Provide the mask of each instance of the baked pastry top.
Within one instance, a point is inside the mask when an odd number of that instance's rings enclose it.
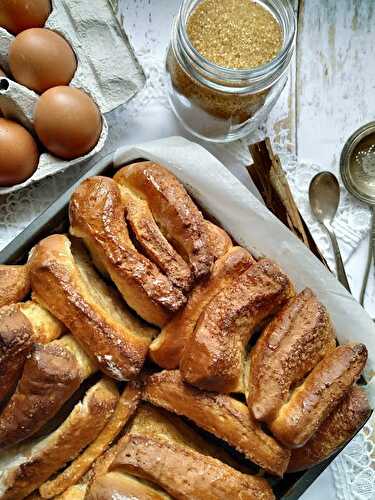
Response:
[[[273,438],[265,433],[258,422],[252,417],[245,404],[228,395],[202,391],[183,382],[179,371],[166,371],[148,377],[143,396],[146,401],[188,418],[197,425],[226,442],[253,462],[272,474],[282,476],[287,468],[290,457],[290,451],[284,448]]]
[[[112,179],[98,176],[85,180],[76,190],[72,196],[69,210],[71,234],[84,240],[100,270],[108,273],[127,303],[145,320],[156,325],[163,325],[171,312],[176,312],[184,303],[186,299],[182,292],[172,284],[168,278],[160,272],[157,266],[137,250],[131,241],[125,219],[125,209],[119,187]]]
[[[153,361],[163,368],[171,369],[178,368],[184,348],[193,333],[200,316],[211,300],[223,289],[235,284],[240,274],[251,266],[255,261],[247,251],[240,247],[232,247],[216,261],[209,276],[198,284],[192,291],[185,307],[172,318],[163,328],[159,336],[154,340],[150,346],[150,355]]]
[[[339,404],[328,416],[322,423],[311,439],[302,447],[292,450],[291,459],[288,465],[288,472],[294,472],[306,469],[326,459],[339,450],[355,433],[370,414],[370,410],[369,405],[365,391],[360,386],[353,386]]]
[[[206,226],[202,215],[180,182],[163,166],[150,162],[139,162],[120,169],[113,178],[120,186],[125,186],[132,191],[139,197],[147,202],[158,225],[167,239],[190,265],[195,279],[202,278],[208,274],[214,260],[214,256],[211,248]]]
[[[180,368],[182,376],[185,381],[203,389],[219,392],[234,392],[243,390],[243,369],[245,361],[245,352],[247,344],[255,329],[268,317],[275,313],[294,293],[293,285],[283,271],[273,262],[267,259],[262,259],[239,275],[237,280],[230,286],[223,289],[211,300],[200,316],[194,331],[185,344],[180,363]]]
[[[25,299],[31,290],[29,272],[27,265],[0,265],[0,307],[16,303]]]
[[[143,365],[154,330],[144,325],[130,313],[89,265],[80,248],[72,247],[67,237],[62,235],[53,235],[41,241],[33,250],[30,260],[30,267],[32,286],[37,295],[54,315],[62,321],[107,375],[118,380],[128,380],[136,377]]]
[[[275,418],[281,406],[288,400],[291,388],[306,376],[325,355],[336,348],[336,340],[328,314],[324,307],[317,299],[311,290],[307,288],[295,297],[291,299],[266,327],[251,352],[248,405],[255,418],[261,421],[270,422]]]
[[[299,448],[309,441],[325,419],[336,407],[359,378],[367,360],[367,350],[365,345],[358,344],[346,344],[338,347],[322,359],[309,374],[300,386],[295,389],[290,398],[281,408],[277,416],[270,424],[270,429],[280,442],[291,448]]]
[[[131,428],[119,447],[118,453],[110,466],[109,471],[128,472],[157,484],[173,497],[187,499],[191,498],[212,500],[217,499],[236,498],[265,500],[274,498],[272,491],[264,479],[240,472],[218,459],[211,456],[204,447],[204,441],[200,438],[195,441],[194,432],[185,433],[185,426],[177,420],[165,417],[156,410],[148,411],[139,419]],[[155,468],[155,463],[160,464]]]

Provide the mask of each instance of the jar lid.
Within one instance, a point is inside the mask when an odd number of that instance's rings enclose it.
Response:
[[[349,138],[345,144],[340,157],[340,171],[343,182],[347,190],[358,199],[363,202],[371,205],[375,205],[375,122],[371,122],[357,129]]]

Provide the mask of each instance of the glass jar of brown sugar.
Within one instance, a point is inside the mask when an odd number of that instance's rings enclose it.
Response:
[[[229,142],[240,138],[250,133],[264,121],[278,98],[287,80],[287,70],[293,54],[296,23],[293,9],[288,0],[190,0],[184,0],[173,25],[170,45],[167,56],[166,65],[168,94],[172,108],[185,127],[196,136],[215,142]]]

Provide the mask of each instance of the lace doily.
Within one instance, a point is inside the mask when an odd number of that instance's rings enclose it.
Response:
[[[373,417],[356,438],[352,440],[331,466],[336,488],[337,500],[375,500],[375,436],[374,419]]]
[[[124,142],[139,142],[157,137],[180,134],[189,137],[171,116],[164,84],[164,71],[163,62],[168,35],[162,32],[160,11],[157,20],[153,26],[153,14],[157,9],[145,0],[134,0],[131,4],[131,9],[139,10],[143,17],[140,23],[124,22],[130,41],[145,72],[147,79],[146,87],[124,108],[120,108],[106,115],[109,126],[109,140],[102,154],[108,153]],[[375,500],[375,457],[374,442],[370,440],[374,434],[374,418],[344,450],[331,466],[338,500]],[[0,198],[0,249],[20,232],[74,181],[81,167],[75,169],[45,180],[26,189]],[[322,169],[317,165],[296,158],[288,153],[287,134],[281,134],[281,138],[274,142],[276,151],[280,156],[298,206],[317,243],[333,270],[334,264],[328,238],[313,218],[309,209],[307,193],[310,181],[314,175]],[[347,260],[369,229],[369,214],[366,208],[353,200],[342,189],[342,197],[335,227],[344,259]],[[210,146],[208,148],[227,165],[231,167],[232,172],[246,183],[248,177],[243,167],[251,162],[246,139],[231,144]],[[119,13],[125,20],[128,13],[130,2],[120,1]],[[264,126],[257,135],[261,138],[268,133],[272,134],[271,127]],[[174,2],[163,2],[163,8],[175,10]]]

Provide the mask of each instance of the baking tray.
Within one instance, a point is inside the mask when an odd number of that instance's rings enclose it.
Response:
[[[0,252],[0,264],[16,264],[26,262],[29,250],[41,239],[56,232],[67,232],[69,223],[68,220],[68,209],[70,197],[76,188],[84,179],[97,175],[104,175],[112,177],[116,170],[113,164],[113,158],[114,154],[112,153],[103,158],[95,165],[79,175],[65,193],[61,196],[9,244]],[[272,486],[277,499],[282,500],[297,500],[329,465],[342,450],[351,440],[350,440],[328,459],[304,472],[288,474],[282,479],[275,478],[267,475],[265,476]],[[223,447],[227,448],[224,443]],[[358,429],[357,433],[362,429]]]

